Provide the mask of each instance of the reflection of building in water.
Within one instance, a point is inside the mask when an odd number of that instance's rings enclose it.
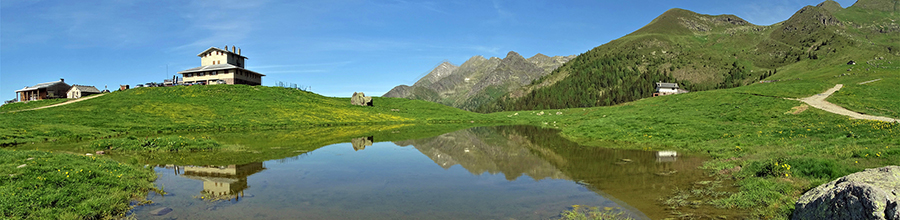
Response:
[[[362,150],[363,150],[368,146],[372,146],[374,138],[373,136],[368,136],[370,137],[365,137],[355,138],[351,140],[351,143],[355,151]]]
[[[657,162],[673,162],[677,161],[677,152],[675,151],[658,151],[656,155]]]
[[[183,166],[183,176],[189,178],[203,181],[203,193],[220,199],[238,199],[243,196],[243,190],[249,188],[247,181],[247,177],[265,169],[262,162],[257,162],[241,165],[215,166]]]

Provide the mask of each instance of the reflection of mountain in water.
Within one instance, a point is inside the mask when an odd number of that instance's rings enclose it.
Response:
[[[615,201],[635,213],[637,218],[666,218],[668,211],[657,201],[677,188],[685,188],[706,174],[695,168],[702,163],[702,158],[690,157],[677,158],[676,152],[664,151],[660,152],[632,150],[622,150],[580,145],[560,136],[557,130],[528,126],[505,126],[466,129],[426,139],[394,142],[402,146],[412,145],[439,165],[445,168],[458,164],[473,174],[480,174],[487,172],[492,174],[503,173],[510,181],[524,174],[538,180],[548,178],[573,180],[607,198]],[[645,217],[642,213],[650,214]]]
[[[183,170],[182,176],[189,178],[203,181],[203,194],[214,198],[223,199],[238,199],[243,195],[243,191],[249,187],[247,183],[247,177],[265,169],[262,162],[256,162],[242,165],[214,166],[186,166],[179,168]]]
[[[504,173],[507,180],[514,180],[524,174],[536,180],[548,178],[555,179],[570,179],[552,164],[536,153],[541,153],[541,148],[532,144],[526,139],[515,133],[500,132],[495,128],[474,128],[449,133],[430,138],[397,142],[395,144],[403,146],[413,145],[419,151],[431,159],[440,166],[446,169],[458,164],[470,172],[477,175],[486,172],[492,174]],[[552,151],[547,153],[552,155]]]

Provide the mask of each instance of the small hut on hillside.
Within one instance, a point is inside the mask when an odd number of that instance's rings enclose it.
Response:
[[[653,93],[653,97],[659,96],[676,94],[689,92],[686,90],[684,90],[679,87],[677,83],[671,83],[657,82],[656,84],[655,93]]]
[[[67,97],[71,99],[75,99],[94,94],[98,94],[103,93],[95,87],[94,86],[78,85],[74,85],[68,90],[67,95]]]
[[[59,81],[41,83],[30,87],[26,86],[25,88],[15,91],[17,94],[18,101],[29,101],[49,99],[58,98],[66,98],[66,93],[71,87],[70,85],[65,83],[61,77]]]

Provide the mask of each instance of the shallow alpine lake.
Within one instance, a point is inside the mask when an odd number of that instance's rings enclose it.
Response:
[[[279,141],[290,135],[274,134],[255,134],[245,137],[238,133],[211,135],[213,139],[226,142],[248,138],[242,145],[267,144],[267,148],[282,153],[266,157],[255,157],[267,152],[251,146],[244,160],[223,156],[224,163],[216,161],[215,152],[202,156],[204,162],[180,162],[164,164],[179,155],[139,159],[141,163],[158,160],[156,186],[165,191],[166,195],[152,193],[147,197],[153,203],[136,207],[129,215],[138,219],[555,219],[574,205],[597,207],[601,210],[620,211],[635,219],[663,219],[673,214],[660,202],[680,188],[687,188],[708,176],[698,168],[704,158],[680,155],[667,151],[618,150],[579,145],[559,136],[556,130],[528,126],[472,127],[435,136],[401,141],[380,141],[376,135],[346,139],[346,143],[322,144],[300,141]],[[255,162],[251,158],[266,158]],[[261,139],[279,139],[267,142]]]

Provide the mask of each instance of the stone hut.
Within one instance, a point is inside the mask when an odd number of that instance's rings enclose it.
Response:
[[[40,83],[33,86],[26,86],[24,89],[16,90],[18,101],[29,101],[49,99],[58,98],[66,98],[66,93],[71,87],[70,85],[65,83],[61,77],[59,81]]]
[[[71,99],[77,99],[86,96],[94,94],[98,94],[103,93],[95,87],[94,86],[78,85],[74,85],[68,90],[67,95],[67,97]]]
[[[654,98],[656,96],[670,95],[675,94],[685,93],[689,91],[681,89],[677,83],[671,83],[657,82],[656,84],[655,91],[653,94]]]

